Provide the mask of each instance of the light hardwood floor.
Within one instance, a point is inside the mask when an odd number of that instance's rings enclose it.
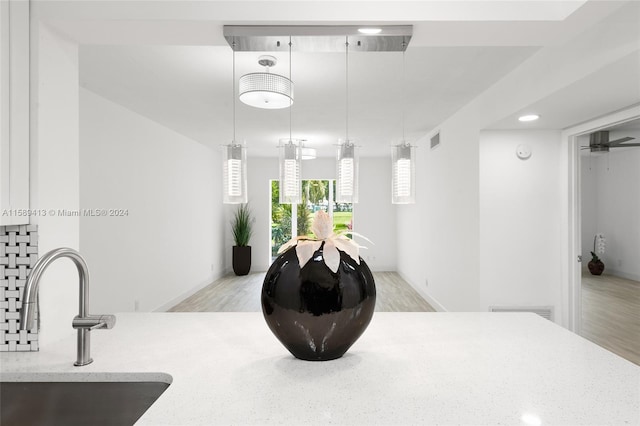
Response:
[[[609,275],[594,276],[585,270],[582,275],[582,336],[640,366],[640,282]]]
[[[260,295],[265,273],[261,272],[240,277],[232,275],[225,276],[171,308],[169,312],[254,312],[261,311]],[[395,272],[374,272],[377,294],[375,311],[430,312],[435,311],[414,289]]]

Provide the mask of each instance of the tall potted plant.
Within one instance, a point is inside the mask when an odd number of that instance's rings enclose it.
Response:
[[[594,246],[593,251],[590,252],[592,256],[592,260],[587,265],[589,270],[592,275],[601,275],[605,269],[605,265],[601,260],[596,253],[604,254],[606,245],[604,234],[599,233],[594,236]]]
[[[232,229],[235,245],[233,246],[232,259],[233,270],[236,275],[247,275],[251,267],[251,246],[249,246],[249,242],[252,235],[252,223],[251,212],[247,204],[239,206],[234,215],[232,222]]]

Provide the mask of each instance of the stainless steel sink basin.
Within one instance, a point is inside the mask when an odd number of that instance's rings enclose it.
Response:
[[[57,425],[71,426],[80,425],[133,425],[168,387],[168,383],[155,381],[125,382],[114,381],[108,382],[64,381],[40,382],[17,382],[1,381],[0,386],[0,424],[4,426]]]

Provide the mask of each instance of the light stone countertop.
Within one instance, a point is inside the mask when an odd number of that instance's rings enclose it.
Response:
[[[76,351],[75,333],[71,331],[68,338],[33,353],[0,353],[0,377],[4,380],[113,380],[148,380],[171,381],[171,385],[139,421],[139,425],[282,424],[324,424],[369,425],[376,424],[571,425],[640,424],[640,371],[639,367],[532,313],[387,313],[377,312],[365,333],[342,359],[325,362],[310,362],[294,359],[269,331],[261,313],[136,313],[118,314],[115,328],[92,332],[92,365],[73,367]]]

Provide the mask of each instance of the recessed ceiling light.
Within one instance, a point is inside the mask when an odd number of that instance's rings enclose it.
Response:
[[[538,120],[540,116],[535,114],[531,114],[529,115],[524,115],[519,117],[518,120],[522,122],[528,122]]]
[[[360,33],[370,35],[378,34],[383,30],[380,28],[359,28],[358,30]]]

